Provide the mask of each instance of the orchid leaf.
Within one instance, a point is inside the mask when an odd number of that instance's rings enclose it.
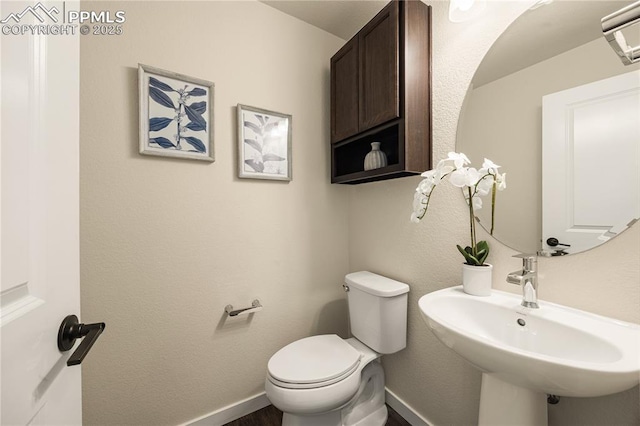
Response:
[[[464,257],[466,261],[465,263],[469,264],[470,265],[481,265],[481,264],[477,258],[471,253],[472,248],[468,246],[463,249],[460,245],[457,245],[457,247],[460,252]]]
[[[474,256],[472,255],[468,255],[467,259],[467,263],[471,265],[477,266],[481,266],[481,262]]]
[[[471,255],[466,249],[470,247],[468,247],[464,249],[459,245],[456,245],[456,246],[460,252],[467,261],[469,260],[469,256],[471,256]]]
[[[490,250],[489,246],[487,242],[483,240],[483,241],[478,242],[476,246],[477,252],[477,257],[480,262],[481,265],[483,265],[485,261],[489,254]]]
[[[489,249],[489,246],[487,242],[483,240],[484,241],[479,241],[476,245],[476,249],[479,250],[486,250],[488,253]]]

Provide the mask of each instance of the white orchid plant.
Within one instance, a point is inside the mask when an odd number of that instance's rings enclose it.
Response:
[[[469,207],[470,233],[470,245],[463,248],[459,245],[456,246],[469,265],[483,266],[489,252],[489,247],[486,241],[476,242],[475,211],[482,208],[482,197],[491,193],[491,225],[490,234],[493,234],[496,192],[506,189],[506,173],[501,174],[497,171],[500,167],[485,157],[482,167],[478,170],[470,166],[470,161],[465,154],[461,153],[450,152],[447,158],[440,161],[436,168],[422,173],[423,179],[418,186],[414,195],[413,210],[411,221],[417,223],[424,218],[433,192],[440,182],[447,177],[450,183],[461,189]]]

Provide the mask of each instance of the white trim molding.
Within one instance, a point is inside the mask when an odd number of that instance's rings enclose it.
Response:
[[[271,404],[264,392],[261,393],[222,408],[213,412],[187,422],[180,426],[220,426],[261,409]]]
[[[264,392],[263,392],[205,415],[187,422],[180,426],[221,426],[235,420],[259,410],[271,404]],[[387,388],[385,388],[385,398],[387,404],[413,426],[430,426],[434,425],[415,411],[415,410]]]
[[[394,410],[409,423],[413,426],[431,426],[433,424],[419,414],[410,406],[387,388],[385,388],[385,394],[386,404]]]

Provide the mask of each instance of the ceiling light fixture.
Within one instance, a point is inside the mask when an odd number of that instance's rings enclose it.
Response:
[[[468,21],[480,15],[486,6],[486,0],[451,0],[449,10],[449,20],[456,23]]]
[[[534,10],[538,8],[549,4],[553,2],[555,0],[538,0],[528,9],[530,10]]]

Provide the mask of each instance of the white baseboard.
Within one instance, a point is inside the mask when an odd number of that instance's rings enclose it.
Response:
[[[416,412],[412,407],[407,404],[391,391],[387,388],[385,388],[385,395],[386,403],[409,423],[413,426],[429,426],[433,424]]]
[[[227,406],[213,412],[187,422],[183,426],[220,426],[261,409],[271,404],[264,392],[262,392],[249,398]]]
[[[180,426],[221,426],[253,412],[257,411],[271,404],[264,392],[222,408],[213,412],[192,420],[185,423]],[[385,402],[413,426],[429,426],[433,424],[423,417],[391,391],[385,387]]]

